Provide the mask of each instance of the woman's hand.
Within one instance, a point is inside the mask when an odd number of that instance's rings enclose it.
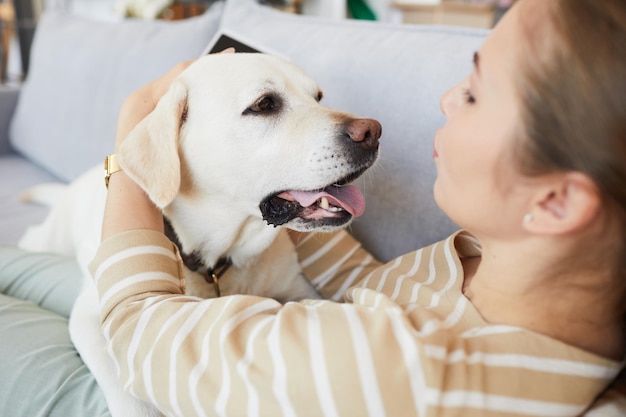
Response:
[[[186,61],[178,64],[164,75],[134,92],[126,98],[123,104],[119,115],[115,149],[118,150],[121,143],[128,135],[135,126],[144,118],[153,111],[161,97],[166,93],[172,81],[194,61]]]

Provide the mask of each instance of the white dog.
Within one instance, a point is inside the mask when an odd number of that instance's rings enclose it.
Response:
[[[125,172],[142,187],[172,225],[184,253],[193,254],[195,265],[186,273],[187,293],[207,298],[216,296],[215,287],[206,282],[217,265],[225,261],[232,266],[219,280],[220,295],[243,293],[262,295],[285,301],[319,297],[317,292],[301,274],[292,242],[283,227],[301,231],[318,230],[329,231],[346,225],[364,211],[364,200],[358,188],[348,184],[376,162],[381,128],[378,122],[326,108],[319,103],[321,93],[317,84],[294,65],[273,56],[260,54],[218,54],[201,57],[178,77],[153,111],[134,129],[118,151],[118,159]],[[29,229],[20,242],[22,248],[37,251],[53,251],[76,257],[86,277],[84,287],[75,304],[70,319],[70,334],[77,349],[102,388],[113,416],[158,416],[158,411],[124,392],[116,376],[112,360],[107,356],[100,326],[97,295],[87,269],[100,241],[100,231],[106,195],[101,167],[96,167],[63,190],[49,185],[36,187],[27,193],[26,198],[32,201],[50,200],[49,195],[58,200],[44,223]]]

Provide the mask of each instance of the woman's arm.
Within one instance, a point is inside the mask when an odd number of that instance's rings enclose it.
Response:
[[[344,230],[332,233],[302,233],[290,231],[290,236],[295,246],[299,262],[304,274],[325,299],[341,302],[347,289],[355,285],[381,265],[354,237]]]
[[[109,190],[105,208],[106,214],[103,220],[102,239],[104,240],[112,236],[125,231],[135,229],[148,229],[163,232],[163,219],[161,210],[154,205],[140,187],[122,171],[112,175],[109,181]]]
[[[470,415],[530,414],[557,407],[556,415],[578,415],[598,391],[617,373],[619,364],[565,346],[542,335],[507,326],[487,326],[459,291],[443,292],[449,279],[439,280],[434,289],[422,286],[437,264],[447,278],[446,255],[452,252],[447,244],[414,253],[375,271],[371,279],[349,292],[352,304],[317,300],[281,304],[272,299],[240,295],[204,300],[182,295],[181,285],[183,277],[175,248],[161,232],[132,229],[104,241],[92,266],[102,302],[103,329],[122,384],[140,398],[155,404],[168,415],[185,416],[299,415],[304,416],[412,416],[434,414],[457,414],[462,407]],[[407,272],[419,265],[419,279],[413,280]],[[426,308],[405,300],[417,295]],[[510,408],[496,408],[511,403]]]

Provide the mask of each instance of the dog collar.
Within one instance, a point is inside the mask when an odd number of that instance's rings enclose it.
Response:
[[[221,293],[219,285],[219,279],[222,277],[232,264],[231,260],[226,258],[221,258],[216,265],[212,268],[208,268],[203,274],[205,281],[210,284],[213,284],[214,289],[217,297],[221,297]]]
[[[220,258],[216,264],[212,267],[206,267],[203,261],[196,251],[189,254],[184,252],[181,244],[171,224],[167,218],[163,217],[165,235],[176,245],[178,249],[184,264],[189,270],[200,273],[204,278],[207,283],[212,284],[217,297],[221,296],[219,281],[223,276],[232,264],[231,258]]]

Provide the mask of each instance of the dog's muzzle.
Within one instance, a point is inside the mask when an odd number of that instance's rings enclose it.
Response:
[[[354,218],[362,215],[365,210],[365,201],[361,192],[356,186],[348,184],[355,180],[374,164],[378,157],[379,141],[382,130],[380,123],[371,119],[351,119],[345,123],[343,132],[349,140],[343,141],[340,145],[352,158],[351,164],[354,168],[353,172],[346,176],[338,179],[324,188],[316,190],[297,190],[283,191],[270,195],[261,202],[260,209],[264,220],[270,225],[277,227],[297,219],[297,229],[327,229],[343,226]]]

